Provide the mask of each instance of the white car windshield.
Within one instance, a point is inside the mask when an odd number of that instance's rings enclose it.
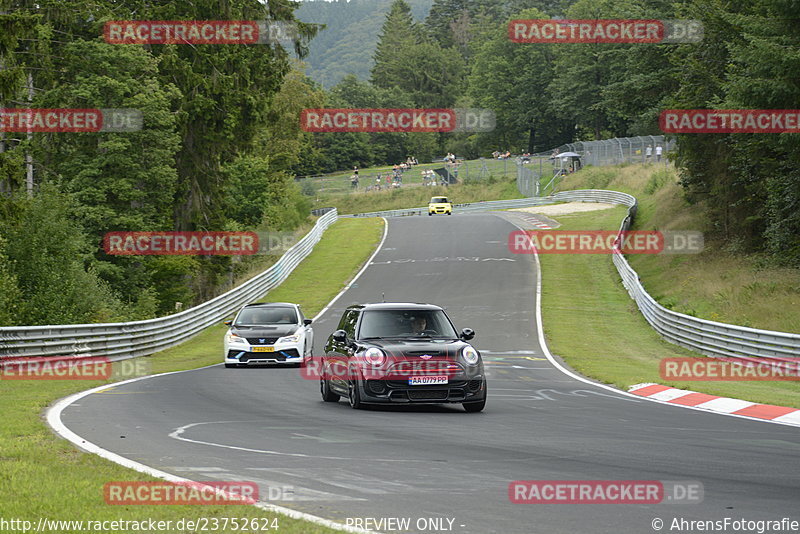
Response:
[[[265,307],[253,307],[243,309],[240,313],[235,322],[236,326],[253,325],[290,324],[297,324],[297,314],[292,308],[284,307],[267,308]]]

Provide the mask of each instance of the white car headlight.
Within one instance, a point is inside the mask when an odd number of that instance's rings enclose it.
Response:
[[[229,333],[227,337],[229,343],[245,343],[246,339],[238,335],[233,333]]]
[[[386,358],[384,352],[380,349],[372,347],[368,349],[365,353],[365,358],[368,363],[374,366],[379,366],[384,363]]]
[[[478,362],[479,358],[478,352],[471,346],[467,344],[462,350],[462,355],[466,362],[470,365],[474,365]]]
[[[276,343],[295,343],[299,341],[301,336],[298,334],[293,334],[293,335],[282,337],[278,339],[277,339]]]

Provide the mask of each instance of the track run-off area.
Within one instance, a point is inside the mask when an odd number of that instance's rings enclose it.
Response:
[[[488,370],[488,401],[485,412],[466,414],[460,405],[375,407],[353,411],[344,399],[336,405],[322,402],[317,381],[306,380],[296,368],[224,369],[220,339],[220,365],[108,386],[67,406],[61,413],[62,424],[81,439],[120,456],[170,474],[194,480],[252,481],[258,483],[263,501],[343,524],[360,524],[384,532],[527,533],[654,533],[654,519],[662,519],[666,533],[675,517],[686,521],[735,519],[756,520],[800,519],[797,509],[800,474],[800,428],[697,411],[653,402],[585,380],[567,371],[544,348],[538,297],[540,275],[536,256],[510,253],[507,246],[508,233],[518,229],[508,215],[486,213],[439,217],[406,217],[389,219],[386,237],[376,255],[349,288],[313,322],[317,355],[348,304],[370,302],[425,302],[444,306],[458,329],[469,327],[477,332],[472,344],[481,351]],[[596,480],[695,481],[703,484],[702,502],[691,504],[513,504],[509,498],[509,484],[517,480]]]

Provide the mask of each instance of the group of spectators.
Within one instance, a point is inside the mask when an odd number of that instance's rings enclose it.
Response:
[[[421,173],[423,182],[422,185],[425,186],[433,186],[440,185],[447,186],[448,184],[446,179],[442,177],[440,178],[432,169],[422,170]]]
[[[496,151],[492,153],[493,160],[494,159],[499,159],[499,160],[511,158],[511,154],[509,150],[504,153],[500,151]]]
[[[403,174],[413,166],[418,165],[418,160],[412,156],[408,156],[406,160],[400,163],[393,165],[391,172],[379,173],[376,177],[374,183],[369,184],[365,187],[365,191],[398,188],[402,185],[402,180]],[[353,173],[350,178],[351,180],[351,188],[357,190],[359,186],[359,174],[358,167],[354,167]]]
[[[645,150],[645,162],[649,164],[652,160],[653,153],[653,149],[652,145],[648,145]],[[659,143],[655,148],[655,153],[657,162],[660,162],[662,157],[663,152],[663,148]]]

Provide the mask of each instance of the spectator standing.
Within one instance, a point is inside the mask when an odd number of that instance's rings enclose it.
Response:
[[[653,149],[651,144],[646,147],[645,156],[645,163],[650,163],[652,157],[652,153]]]
[[[661,161],[662,153],[663,150],[661,145],[659,143],[656,147],[656,157],[658,162],[660,162]]]

